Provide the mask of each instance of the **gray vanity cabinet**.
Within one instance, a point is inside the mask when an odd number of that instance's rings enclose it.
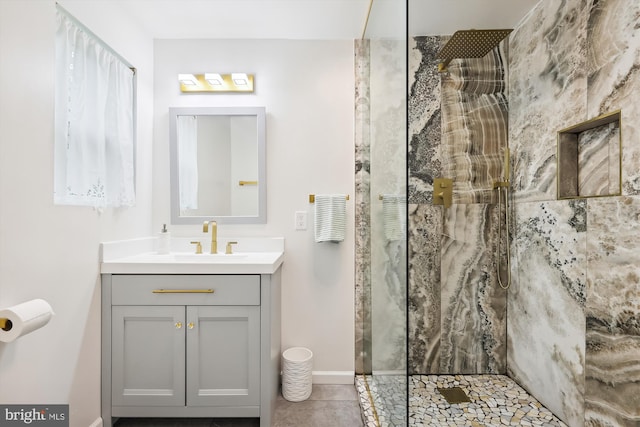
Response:
[[[279,288],[279,270],[273,275],[169,275],[103,274],[102,401],[104,426],[111,425],[114,417],[260,417],[262,426],[269,426],[277,395],[280,345]]]
[[[114,406],[184,406],[186,400],[186,406],[259,406],[260,334],[259,307],[171,306],[113,306],[112,311],[112,397]]]
[[[185,393],[185,338],[184,333],[185,315],[183,306],[113,306],[112,311],[112,402],[114,406],[183,406]]]
[[[190,325],[190,319],[196,319],[197,325],[192,329],[187,329],[187,367],[186,372],[187,392],[186,401],[188,406],[259,406],[260,388],[260,332],[259,307],[218,307],[196,306],[187,308],[187,325]]]

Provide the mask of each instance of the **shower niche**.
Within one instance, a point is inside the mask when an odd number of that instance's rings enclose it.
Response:
[[[558,199],[612,196],[621,195],[621,128],[620,124],[621,112],[618,110],[558,131],[558,166],[557,171],[558,193]]]

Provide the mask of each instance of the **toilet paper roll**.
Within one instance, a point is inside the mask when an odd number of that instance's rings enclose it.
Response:
[[[0,328],[0,342],[11,342],[21,336],[25,335],[46,325],[54,314],[49,303],[42,299],[35,299],[23,303],[0,310],[0,319],[7,319],[4,327]]]

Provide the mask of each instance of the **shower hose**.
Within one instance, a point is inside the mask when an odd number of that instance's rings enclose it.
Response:
[[[509,232],[509,222],[510,224],[509,215],[508,192],[508,186],[497,186],[498,194],[498,217],[499,215],[498,227],[499,231],[498,236],[498,251],[497,274],[498,282],[501,288],[506,290],[510,287],[511,281],[510,255]],[[507,281],[504,285],[501,278],[501,262],[502,226],[501,221],[502,217],[501,213],[502,209],[501,204],[501,197],[504,189],[505,209],[505,228],[506,234],[505,238],[506,244],[506,261]]]

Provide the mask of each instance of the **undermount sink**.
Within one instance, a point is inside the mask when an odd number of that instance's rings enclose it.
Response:
[[[220,253],[215,254],[205,253],[201,254],[187,253],[172,253],[165,255],[156,255],[159,257],[167,257],[169,261],[172,259],[178,262],[207,262],[216,263],[234,261],[249,258],[249,255],[245,253],[228,254]]]

